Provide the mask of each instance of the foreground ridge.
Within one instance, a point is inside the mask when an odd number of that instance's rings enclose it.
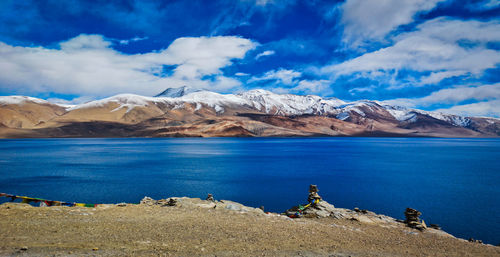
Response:
[[[264,90],[253,90],[237,94],[220,94],[213,92],[182,87],[167,89],[156,97],[123,94],[78,105],[62,105],[35,98],[22,96],[0,96],[0,138],[49,137],[231,137],[318,136],[346,136],[461,137],[500,137],[500,120],[495,118],[475,117],[466,117],[394,106],[378,101],[363,101],[347,102],[334,98],[323,98],[312,95],[277,94]]]
[[[500,256],[500,247],[468,242],[436,229],[429,228],[422,232],[408,227],[392,218],[365,211],[350,210],[333,207],[332,212],[342,214],[336,217],[292,219],[284,215],[264,212],[261,208],[248,207],[233,201],[179,197],[156,200],[146,197],[138,204],[104,204],[91,208],[59,206],[51,207],[33,207],[27,204],[7,203],[0,205],[0,236],[0,255],[26,254],[35,256],[42,255],[54,255],[79,256],[83,255],[174,256],[254,256],[258,255],[273,256]]]

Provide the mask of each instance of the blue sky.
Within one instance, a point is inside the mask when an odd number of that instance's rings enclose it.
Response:
[[[437,110],[456,114],[500,117],[500,0],[455,1],[447,0],[390,0],[302,1],[298,0],[166,1],[108,1],[79,1],[75,0],[29,1],[5,0],[0,2],[0,95],[20,94],[61,101],[77,103],[122,93],[153,95],[166,88],[186,85],[224,93],[235,93],[260,87],[278,93],[311,94],[348,100],[372,99],[427,110]]]

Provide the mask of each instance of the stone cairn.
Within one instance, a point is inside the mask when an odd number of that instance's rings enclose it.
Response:
[[[302,217],[313,218],[317,217],[319,218],[331,216],[334,211],[335,211],[335,207],[327,202],[322,200],[322,199],[318,194],[318,187],[315,185],[309,185],[308,205],[301,205],[295,206],[287,210],[284,214],[292,218],[298,218]]]
[[[212,194],[209,193],[207,196],[206,200],[208,201],[215,202],[215,200]]]
[[[318,191],[319,191],[317,185],[313,185],[311,184],[309,188],[308,202],[314,205],[320,201],[321,201],[322,198],[319,196]]]
[[[421,230],[422,231],[426,229],[427,227],[424,221],[420,221],[419,217],[421,214],[421,212],[411,208],[406,208],[405,214],[406,220],[405,218],[405,222],[407,225],[409,227]]]

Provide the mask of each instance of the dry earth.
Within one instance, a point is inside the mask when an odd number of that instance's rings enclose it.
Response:
[[[405,227],[401,222],[371,222],[365,218],[356,220],[328,218],[307,218],[293,219],[275,214],[265,214],[261,210],[247,207],[227,201],[215,204],[197,199],[181,198],[176,206],[144,205],[101,205],[95,208],[75,207],[33,207],[27,204],[11,203],[0,205],[0,256],[7,256],[500,256],[500,247],[469,242],[455,238],[441,231],[430,229],[423,232]]]

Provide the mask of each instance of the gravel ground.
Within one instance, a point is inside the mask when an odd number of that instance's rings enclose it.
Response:
[[[402,224],[367,224],[351,220],[329,218],[291,219],[275,214],[267,214],[257,211],[242,212],[223,208],[211,208],[207,201],[195,200],[202,205],[163,206],[127,205],[122,207],[114,205],[102,205],[95,208],[75,207],[33,207],[26,204],[10,203],[0,205],[0,256],[7,256],[500,256],[500,247],[468,242],[434,230],[428,230],[423,233],[406,227]]]

